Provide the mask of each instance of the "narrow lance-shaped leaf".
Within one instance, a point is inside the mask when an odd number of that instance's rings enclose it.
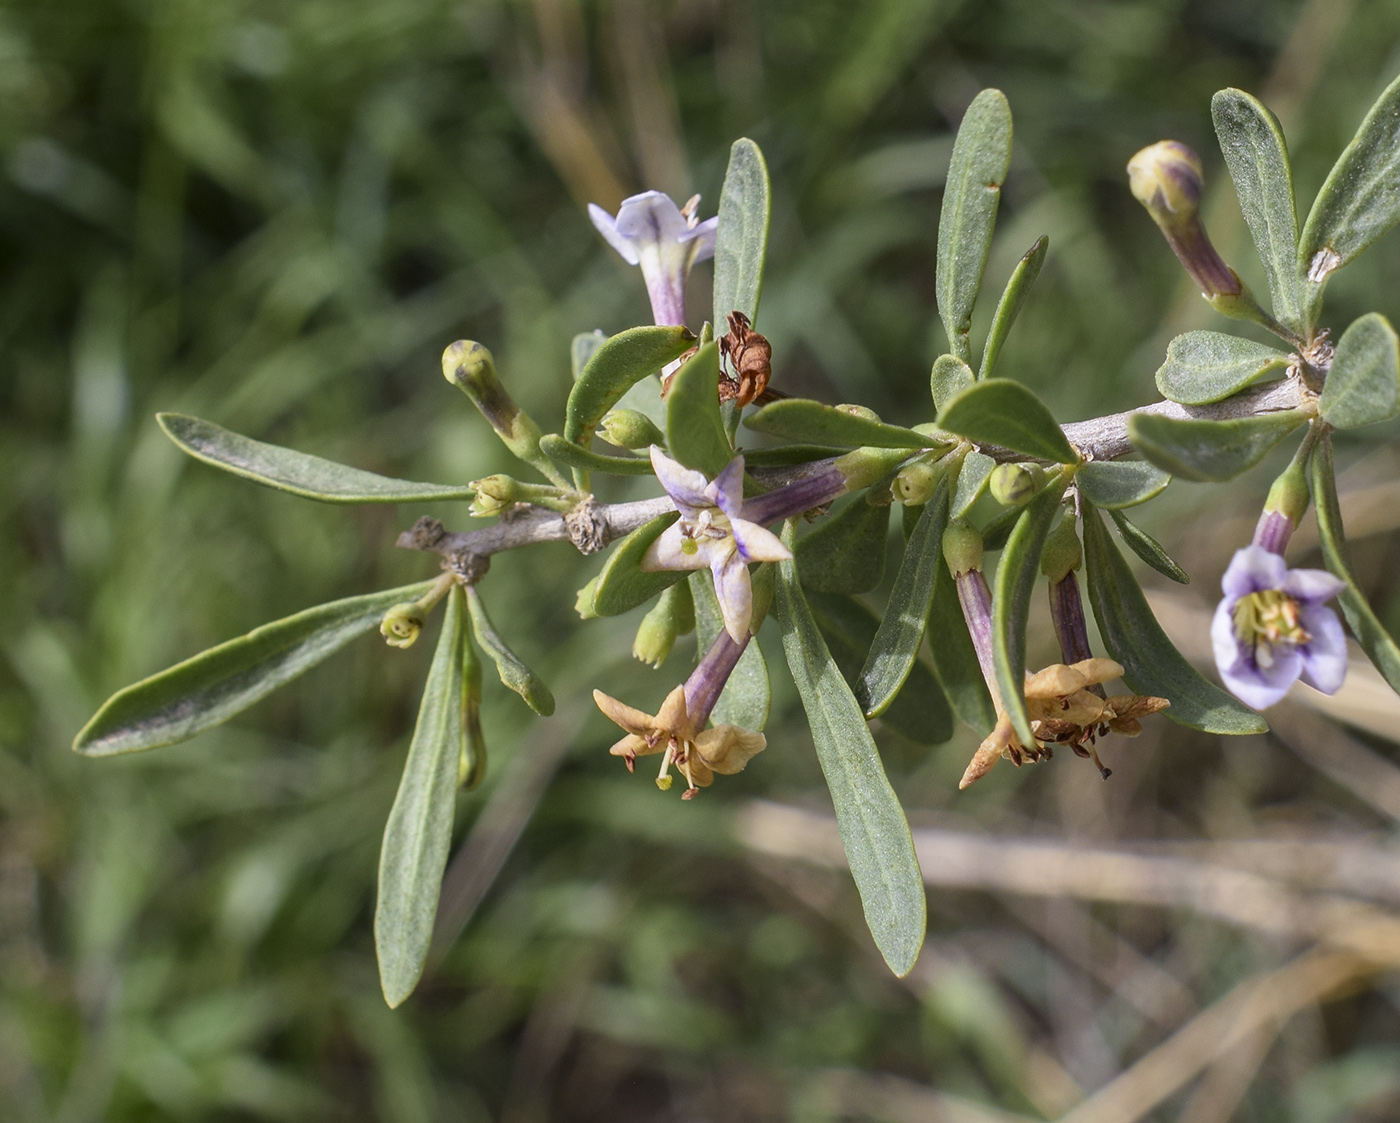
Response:
[[[1164,470],[1183,479],[1198,481],[1223,482],[1235,478],[1262,460],[1274,446],[1308,420],[1307,414],[1298,409],[1229,420],[1183,419],[1140,413],[1129,418],[1128,435],[1134,446],[1145,458]]]
[[[904,685],[916,660],[926,629],[938,568],[944,566],[941,543],[948,516],[949,490],[946,476],[939,481],[933,496],[924,506],[907,545],[883,618],[871,646],[855,689],[856,696],[868,718],[878,716],[886,710]]]
[[[902,977],[912,969],[922,946],[927,920],[923,882],[907,820],[886,775],[871,734],[854,696],[834,662],[806,604],[792,560],[779,563],[775,608],[783,633],[783,651],[807,716],[820,764],[831,793],[839,831],[873,939],[893,973]],[[794,525],[790,520],[784,538],[790,549],[795,546]]]
[[[1130,461],[1094,461],[1084,465],[1075,475],[1075,483],[1081,494],[1101,508],[1110,509],[1126,508],[1140,504],[1160,494],[1170,482],[1171,476],[1150,463]]]
[[[721,334],[726,330],[727,316],[732,310],[741,312],[752,321],[756,320],[761,291],[771,206],[769,180],[765,161],[758,145],[748,138],[741,138],[733,143],[719,204],[714,261],[714,329]]]
[[[244,636],[230,640],[116,693],[78,733],[73,749],[88,756],[104,756],[178,743],[225,721],[326,658],[356,638],[375,629],[389,607],[421,598],[434,584],[430,581],[324,604],[258,628]]]
[[[469,587],[466,592],[472,630],[477,640],[493,659],[501,681],[506,687],[519,695],[540,716],[550,716],[555,711],[555,701],[552,694],[539,677],[524,664],[504,642],[494,628],[479,593],[475,587]]]
[[[936,272],[936,299],[952,353],[966,362],[971,363],[970,331],[971,317],[990,248],[1000,193],[1010,162],[1012,135],[1011,113],[1005,97],[998,89],[985,89],[972,101],[958,129],[946,183],[939,226]]]
[[[1297,264],[1298,274],[1308,282],[1306,325],[1314,324],[1326,280],[1332,272],[1353,259],[1400,220],[1400,78],[1395,79],[1377,99],[1355,135],[1330,172],[1314,202],[1301,234]]]
[[[979,443],[1001,446],[1031,457],[1067,464],[1078,463],[1079,456],[1064,435],[1047,406],[1028,388],[1014,381],[994,378],[979,382],[959,394],[940,411],[937,422],[940,427]]]
[[[732,457],[733,451],[727,436],[718,401],[718,382],[719,374],[717,345],[712,342],[700,348],[672,377],[668,393],[666,435],[671,455],[685,466],[700,471],[710,478],[717,476]]]
[[[976,501],[986,490],[991,473],[996,466],[996,461],[992,458],[974,450],[967,453],[964,457],[958,473],[957,484],[952,496],[950,508],[950,518],[963,518]]]
[[[979,380],[989,377],[999,354],[1029,292],[1043,265],[1048,248],[1048,237],[1041,236],[1015,267],[994,313],[978,374]]]
[[[470,499],[476,494],[471,486],[422,483],[391,478],[243,436],[202,419],[175,413],[158,413],[156,419],[168,437],[187,454],[203,462],[278,490],[320,501],[340,504],[388,503]]]
[[[1352,570],[1337,496],[1331,436],[1324,436],[1315,447],[1310,462],[1312,493],[1317,516],[1324,561],[1328,569],[1347,584],[1338,598],[1348,625],[1362,648],[1393,689],[1400,692],[1400,647],[1374,613]]]
[[[1006,544],[997,568],[993,598],[993,650],[997,681],[1004,707],[1023,745],[1034,745],[1034,735],[1024,696],[1026,630],[1032,594],[1040,569],[1040,556],[1067,483],[1061,478],[1051,482],[1028,504]]]
[[[540,441],[540,449],[558,464],[583,471],[595,471],[607,474],[628,475],[651,475],[653,471],[649,458],[641,457],[623,457],[600,454],[579,446],[557,434],[546,434]]]
[[[924,449],[936,445],[937,441],[911,429],[890,425],[851,413],[844,409],[805,399],[785,399],[763,407],[744,419],[745,428],[795,441],[832,446]]]
[[[459,789],[471,790],[477,787],[485,776],[488,757],[486,744],[480,721],[480,705],[482,696],[483,676],[480,654],[469,629],[464,627],[462,646],[463,666],[463,738],[459,756],[457,780]]]
[[[1301,332],[1305,299],[1302,281],[1296,269],[1299,235],[1290,163],[1282,129],[1275,115],[1253,96],[1234,88],[1216,92],[1211,104],[1215,128],[1243,213],[1266,272],[1275,317],[1287,327]]]
[[[945,561],[938,569],[928,626],[928,631],[936,676],[958,717],[981,737],[993,729],[997,716],[961,608],[955,580]]]
[[[1159,573],[1180,584],[1190,584],[1190,577],[1166,552],[1164,548],[1151,536],[1134,524],[1119,510],[1110,509],[1109,513],[1116,526],[1123,541],[1144,562]]]
[[[381,850],[374,929],[382,990],[389,1007],[396,1007],[412,992],[421,977],[431,939],[445,865],[450,846],[460,761],[465,750],[466,685],[464,671],[465,613],[461,589],[452,590],[401,780],[386,826]]]
[[[863,494],[859,494],[835,515],[825,520],[809,534],[799,540],[797,547],[797,567],[806,586],[817,591],[835,593],[864,593],[878,586],[883,577],[886,560],[890,507],[870,505]]]
[[[1319,403],[1319,412],[1324,421],[1339,429],[1350,429],[1390,419],[1400,412],[1400,341],[1387,319],[1378,313],[1368,313],[1348,326],[1338,343]]]
[[[764,658],[756,639],[749,642],[725,685],[711,715],[714,724],[730,724],[757,732],[764,728],[769,712],[771,699],[769,677]],[[711,574],[708,570],[694,571],[690,576],[690,586],[695,606],[697,655],[703,658],[724,625]]]
[[[618,615],[644,604],[687,575],[684,571],[668,570],[644,573],[639,567],[643,556],[657,537],[679,517],[678,512],[669,512],[655,518],[625,537],[613,548],[596,580],[593,609],[600,616]]]
[[[1165,714],[1180,724],[1214,733],[1241,734],[1266,732],[1268,727],[1263,718],[1223,690],[1203,678],[1168,639],[1155,618],[1140,587],[1091,503],[1082,502],[1084,547],[1090,603],[1109,654],[1124,667],[1124,681],[1138,694],[1168,698],[1171,704]]]
[[[1165,398],[1182,404],[1199,405],[1224,400],[1271,372],[1285,369],[1290,357],[1273,347],[1240,337],[1209,331],[1193,331],[1176,336],[1169,344],[1165,361],[1156,374],[1156,385]]]

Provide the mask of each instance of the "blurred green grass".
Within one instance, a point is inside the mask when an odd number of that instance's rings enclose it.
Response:
[[[513,393],[549,428],[560,418],[572,334],[645,319],[642,285],[597,239],[581,209],[644,188],[704,193],[711,213],[733,136],[758,139],[774,172],[775,220],[761,327],[773,339],[777,388],[872,406],[893,422],[927,421],[927,366],[942,347],[932,296],[936,215],[952,125],[980,86],[1005,89],[1016,117],[1016,152],[987,283],[995,287],[1038,234],[1051,235],[1050,260],[1000,362],[1072,419],[1139,403],[1171,333],[1209,321],[1123,185],[1122,164],[1143,143],[1178,136],[1206,156],[1218,245],[1249,281],[1256,266],[1209,131],[1209,94],[1227,84],[1259,92],[1285,119],[1305,203],[1375,95],[1400,67],[1400,9],[1379,0],[1298,3],[887,0],[674,4],[404,0],[276,6],[241,0],[18,3],[0,12],[0,601],[6,621],[0,682],[0,1116],[7,1120],[288,1119],[384,1120],[993,1118],[992,1109],[1050,1119],[1119,1072],[1245,975],[1281,963],[1291,946],[1187,913],[935,889],[923,973],[901,985],[877,962],[842,874],[744,853],[730,814],[751,797],[827,806],[791,688],[778,690],[768,752],[747,772],[684,807],[613,767],[601,718],[565,705],[553,728],[492,687],[484,718],[496,768],[487,789],[462,801],[463,835],[492,807],[521,840],[493,887],[457,883],[465,928],[410,1004],[392,1015],[379,998],[369,926],[378,845],[429,654],[361,644],[222,730],[142,758],[89,763],[67,753],[73,732],[110,691],[217,641],[311,603],[424,577],[426,560],[391,547],[422,510],[327,509],[231,480],[183,459],[153,425],[157,408],[193,412],[252,435],[411,479],[466,480],[501,466],[500,446],[437,374],[437,353],[459,335],[491,345]],[[1226,744],[1173,727],[1116,750],[1109,786],[1069,759],[955,792],[969,737],[925,754],[881,736],[915,821],[1075,840],[1267,838],[1287,829],[1376,841],[1393,825],[1262,737]],[[1150,1119],[1382,1119],[1400,1103],[1391,1055],[1400,1024],[1393,980],[1300,1016],[1264,1054],[1237,1116],[1226,1091],[1171,1098]],[[483,588],[498,626],[564,699],[600,682],[625,698],[659,697],[684,655],[655,676],[627,660],[630,620],[575,627],[573,592],[597,566],[556,545],[498,564]],[[1331,322],[1375,308],[1394,317],[1400,256],[1388,240],[1336,278]],[[1171,499],[1164,541],[1211,533],[1215,494],[1189,488]],[[1389,594],[1394,528],[1360,544],[1378,594]],[[1126,997],[1127,963],[1172,1000],[1155,1020]],[[1262,471],[1228,497],[1242,515],[1264,491]],[[431,513],[465,524],[462,504]]]

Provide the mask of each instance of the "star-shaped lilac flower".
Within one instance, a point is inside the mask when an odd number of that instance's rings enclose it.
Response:
[[[1211,634],[1217,666],[1227,688],[1248,705],[1261,710],[1279,701],[1298,678],[1328,695],[1340,688],[1348,666],[1345,636],[1335,613],[1323,605],[1343,589],[1344,582],[1327,571],[1310,569],[1289,570],[1281,556],[1253,544],[1236,552],[1222,580],[1223,598],[1213,618]]]
[[[680,513],[680,519],[657,538],[644,555],[640,567],[645,571],[710,569],[728,635],[738,644],[747,641],[752,613],[752,591],[747,567],[750,562],[778,561],[792,557],[779,538],[752,519],[757,509],[746,512],[743,496],[744,463],[742,456],[735,456],[713,481],[673,460],[654,445],[649,450],[655,474]]]
[[[684,208],[678,208],[668,195],[655,191],[648,191],[624,200],[615,218],[595,204],[589,204],[589,215],[596,228],[626,262],[641,267],[652,306],[655,322],[659,325],[683,325],[685,321],[685,285],[691,266],[714,255],[718,216],[699,222],[695,213],[700,196],[693,197]]]

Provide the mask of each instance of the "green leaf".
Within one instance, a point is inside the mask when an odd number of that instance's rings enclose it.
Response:
[[[770,709],[771,697],[769,675],[757,639],[750,641],[738,661],[712,711],[711,718],[715,724],[730,724],[757,732],[764,728]],[[698,659],[703,658],[724,626],[712,576],[709,570],[691,572],[690,582],[695,608]]]
[[[631,386],[680,356],[695,343],[695,336],[683,326],[658,325],[637,327],[613,335],[595,349],[571,390],[566,409],[564,439],[583,448],[588,448],[603,417]]]
[[[929,635],[935,673],[942,688],[958,717],[981,736],[991,731],[998,719],[961,609],[955,580],[946,564],[939,565],[927,630]]]
[[[472,790],[478,786],[486,773],[488,754],[480,720],[480,707],[482,695],[483,676],[480,656],[469,629],[465,629],[462,643],[464,692],[463,719],[463,740],[458,762],[457,781],[459,789]]]
[[[907,820],[886,775],[870,731],[850,689],[833,660],[806,604],[793,560],[780,562],[774,607],[783,629],[784,652],[810,725],[818,758],[832,797],[838,828],[872,937],[893,973],[902,977],[912,969],[923,943],[927,920],[923,882]],[[794,543],[793,524],[790,520],[785,536],[790,549]]]
[[[1094,461],[1086,464],[1076,473],[1075,482],[1081,494],[1101,508],[1112,509],[1131,507],[1149,500],[1162,492],[1170,482],[1172,476],[1149,463],[1129,461]]]
[[[393,479],[243,436],[204,420],[176,413],[157,413],[156,419],[169,438],[191,457],[275,489],[329,503],[387,503],[471,499],[476,492],[469,486],[442,485]]]
[[[654,473],[649,458],[615,456],[600,454],[574,444],[558,434],[547,434],[540,439],[540,449],[552,460],[561,465],[582,470],[621,475],[648,475]]]
[[[718,398],[718,345],[710,342],[682,365],[673,377],[667,395],[667,442],[673,457],[687,467],[698,470],[712,480],[734,455],[721,416]]]
[[[1350,429],[1390,419],[1400,413],[1400,341],[1387,319],[1378,313],[1369,313],[1354,321],[1347,329],[1338,343],[1319,403],[1320,416],[1335,428]]]
[[[858,495],[836,514],[828,518],[797,543],[797,561],[804,585],[819,592],[842,593],[861,593],[875,588],[883,578],[886,559],[889,521],[889,506],[872,506],[863,495]]]
[[[1143,592],[1091,504],[1084,501],[1082,526],[1090,602],[1109,654],[1124,667],[1124,680],[1137,694],[1167,698],[1172,704],[1165,714],[1180,724],[1213,733],[1242,734],[1267,732],[1268,726],[1262,717],[1201,676],[1167,638],[1151,612]]]
[[[1355,135],[1330,172],[1316,198],[1303,228],[1297,262],[1298,274],[1308,281],[1306,319],[1309,328],[1315,321],[1325,282],[1332,272],[1353,259],[1400,220],[1400,78],[1395,79],[1378,98]]]
[[[994,378],[979,382],[960,393],[940,410],[938,427],[979,443],[996,445],[1036,458],[1068,464],[1078,463],[1079,457],[1064,435],[1051,412],[1030,389],[1015,381]]]
[[[946,476],[939,481],[932,498],[924,506],[906,547],[885,612],[855,687],[855,695],[867,717],[877,717],[886,710],[904,685],[916,660],[926,629],[938,568],[944,566],[941,543],[948,516],[948,482]]]
[[[260,627],[242,637],[224,643],[120,691],[109,699],[77,735],[73,749],[88,756],[106,756],[178,743],[227,720],[362,635],[375,629],[388,608],[422,597],[434,584],[430,581],[328,603]]]
[[[1023,744],[1032,746],[1035,740],[1024,696],[1026,633],[1032,593],[1040,571],[1040,556],[1068,481],[1062,478],[1053,481],[1028,503],[1007,542],[998,565],[993,593],[993,649],[996,677],[1004,708]]]
[[[1156,374],[1156,385],[1163,396],[1178,403],[1190,405],[1206,404],[1224,400],[1272,371],[1286,368],[1290,357],[1270,346],[1240,337],[1211,331],[1193,331],[1176,336],[1169,344],[1165,361]]]
[[[825,594],[804,590],[809,607],[847,684],[854,690],[881,621],[873,610],[854,597],[840,594]],[[952,736],[953,716],[937,679],[923,659],[916,659],[903,688],[879,718],[882,726],[917,744],[928,745],[943,743]]]
[[[1327,568],[1346,583],[1338,599],[1349,627],[1364,651],[1392,688],[1400,692],[1400,647],[1375,614],[1360,587],[1351,564],[1337,495],[1331,438],[1323,436],[1314,449],[1310,464],[1312,491],[1324,561]]]
[[[462,591],[455,588],[450,595],[441,634],[428,677],[400,785],[386,825],[380,859],[374,927],[382,990],[389,1007],[397,1007],[415,988],[421,976],[429,948],[452,832],[460,761],[466,749],[465,720],[467,701],[463,644],[466,638]]]
[[[599,329],[588,332],[576,334],[571,342],[571,363],[572,377],[576,381],[580,378],[589,361],[600,347],[609,337]]]
[[[778,446],[774,447],[742,450],[745,457],[746,467],[779,466],[787,466],[840,457],[848,450],[843,447],[801,444]]]
[[[1109,513],[1126,545],[1144,562],[1159,573],[1180,584],[1190,584],[1190,577],[1166,552],[1156,540],[1131,522],[1118,510],[1109,509]]]
[[[996,309],[984,349],[978,379],[989,377],[999,353],[1044,262],[1048,248],[1048,237],[1042,235],[1022,258],[1013,271]]]
[[[986,489],[990,475],[996,466],[996,461],[992,458],[974,450],[967,453],[963,460],[958,473],[957,485],[953,494],[950,507],[950,517],[956,519],[963,518]]]
[[[1012,136],[1011,112],[1005,97],[998,89],[985,89],[972,101],[958,129],[946,182],[939,227],[936,272],[936,299],[952,353],[966,362],[972,361],[969,337],[972,314],[990,248],[1000,193],[1010,163]]]
[[[686,571],[668,570],[644,572],[639,568],[642,558],[652,543],[662,532],[679,518],[679,512],[667,512],[652,520],[625,537],[613,548],[596,580],[593,609],[599,616],[614,616],[628,611],[645,603],[687,575]]]
[[[1303,329],[1304,290],[1296,268],[1299,234],[1290,163],[1281,126],[1272,112],[1251,95],[1234,88],[1218,91],[1211,102],[1215,128],[1243,213],[1266,272],[1276,319],[1298,332]]]
[[[860,417],[842,409],[811,400],[791,398],[775,402],[761,408],[744,419],[745,428],[795,441],[831,446],[923,449],[936,446],[937,441],[916,431]]]
[[[542,716],[551,716],[555,709],[555,701],[550,691],[534,672],[524,664],[504,642],[494,628],[479,593],[475,587],[468,587],[466,594],[472,628],[475,638],[494,660],[502,684],[520,696],[531,709]]]
[[[1128,436],[1134,446],[1148,461],[1183,479],[1197,481],[1222,482],[1235,478],[1259,462],[1271,449],[1309,419],[1302,411],[1293,410],[1228,420],[1182,419],[1144,413],[1134,414],[1128,421]]]
[[[714,261],[714,323],[716,332],[726,331],[727,315],[732,311],[742,312],[752,321],[756,320],[761,290],[771,208],[769,180],[765,161],[757,144],[744,137],[733,143],[719,204]]]
[[[930,383],[931,395],[936,409],[941,408],[961,392],[976,382],[976,376],[969,365],[963,360],[952,354],[943,354],[936,359],[931,370]]]

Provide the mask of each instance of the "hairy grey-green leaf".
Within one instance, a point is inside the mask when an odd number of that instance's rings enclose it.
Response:
[[[1095,461],[1086,464],[1076,473],[1075,482],[1081,494],[1101,508],[1110,509],[1126,508],[1140,504],[1160,494],[1172,480],[1169,474],[1149,463],[1137,461]]]
[[[464,651],[465,627],[462,591],[455,588],[450,595],[442,631],[429,673],[400,785],[386,824],[380,858],[374,929],[382,990],[389,1007],[396,1007],[413,992],[422,974],[430,943],[452,832],[460,762],[467,747],[465,736],[466,697]]]
[[[1134,524],[1119,510],[1110,509],[1109,513],[1124,542],[1136,555],[1153,569],[1172,580],[1181,584],[1190,584],[1189,575],[1168,555],[1163,547],[1150,535]]]
[[[757,640],[752,638],[739,659],[711,713],[714,724],[730,724],[757,732],[764,728],[769,714],[771,699],[770,683],[765,661]],[[710,570],[691,572],[690,583],[695,609],[697,656],[702,659],[724,627],[723,619]]]
[[[1079,457],[1064,435],[1051,412],[1030,389],[1015,381],[994,378],[978,382],[960,393],[940,410],[937,424],[943,429],[979,443],[998,445],[1031,457],[1069,464],[1078,462]]]
[[[127,688],[111,697],[76,736],[73,749],[88,756],[106,756],[178,743],[227,720],[377,626],[387,609],[425,595],[433,582],[421,583],[328,603],[260,627],[245,635],[217,646]]]
[[[782,629],[784,653],[810,725],[818,759],[830,790],[841,839],[874,941],[894,974],[902,977],[912,969],[922,946],[927,923],[925,891],[907,820],[889,782],[867,724],[850,689],[831,656],[807,606],[793,560],[779,562],[774,608]],[[791,521],[784,538],[791,549],[795,544]]]
[[[1092,505],[1084,502],[1082,523],[1089,599],[1109,654],[1124,667],[1124,680],[1137,694],[1167,698],[1171,704],[1165,715],[1182,725],[1215,733],[1240,734],[1267,732],[1265,719],[1220,688],[1204,679],[1166,637],[1147,603],[1144,594]]]
[[[718,346],[711,342],[702,347],[682,365],[672,378],[667,397],[667,442],[672,456],[684,466],[700,471],[709,478],[715,478],[732,457],[733,453],[721,414],[718,398]]]
[[[941,544],[948,517],[949,487],[946,475],[939,480],[933,496],[924,506],[908,542],[882,619],[855,688],[855,694],[867,717],[877,717],[886,710],[904,685],[916,660],[926,629],[938,568],[944,566]]]
[[[283,447],[255,440],[195,417],[169,412],[155,415],[166,435],[184,452],[201,461],[272,488],[319,501],[344,504],[409,502],[470,499],[476,494],[472,486],[423,483],[390,478]]]
[[[1048,236],[1041,236],[1022,258],[1013,271],[995,311],[984,350],[977,378],[982,379],[989,377],[999,354],[1029,292],[1043,265],[1048,248]]]
[[[1304,283],[1296,268],[1299,234],[1290,163],[1283,131],[1275,115],[1253,96],[1234,88],[1218,91],[1212,101],[1212,113],[1218,138],[1243,212],[1266,273],[1276,320],[1298,332],[1303,329]]]
[[[685,571],[667,570],[646,573],[640,569],[640,563],[648,548],[662,532],[679,518],[679,512],[667,512],[648,522],[625,537],[614,546],[596,580],[593,609],[600,616],[620,615],[647,602],[687,575]]]
[[[1009,167],[1012,141],[1012,120],[1008,102],[1000,90],[987,89],[978,94],[966,112],[958,129],[945,188],[939,227],[936,269],[936,299],[952,353],[966,362],[971,363],[970,330],[971,318],[991,244],[1001,187]]]
[[[1347,622],[1361,647],[1392,688],[1400,693],[1400,647],[1373,611],[1352,570],[1337,494],[1330,434],[1321,438],[1314,450],[1310,464],[1312,491],[1317,517],[1324,562],[1329,570],[1346,583],[1338,599]]]
[[[1338,343],[1319,403],[1320,416],[1336,429],[1350,429],[1390,419],[1400,413],[1400,341],[1386,317],[1374,312],[1362,316],[1349,325]]]
[[[840,593],[862,593],[875,588],[883,577],[886,559],[890,507],[869,505],[863,494],[858,494],[836,514],[824,520],[811,532],[799,540],[797,547],[797,567],[805,586],[821,592]]]
[[[1194,481],[1223,482],[1234,478],[1255,465],[1276,445],[1307,420],[1307,415],[1298,409],[1229,420],[1181,419],[1152,414],[1137,413],[1128,420],[1128,435],[1134,446],[1147,460],[1177,477]]]
[[[965,389],[975,383],[976,376],[969,365],[963,360],[952,354],[943,354],[936,359],[931,370],[930,383],[931,395],[936,409],[940,409]]]
[[[476,639],[492,658],[496,666],[502,684],[520,696],[531,709],[542,716],[551,716],[555,709],[555,700],[545,684],[505,643],[493,626],[479,593],[475,587],[469,587],[466,592],[472,630]]]
[[[1182,404],[1197,405],[1224,400],[1271,372],[1284,369],[1289,361],[1289,356],[1273,347],[1240,337],[1211,331],[1193,331],[1176,336],[1169,344],[1165,361],[1156,374],[1156,385],[1164,397]]]
[[[540,448],[550,459],[561,465],[583,471],[595,471],[607,474],[628,475],[647,475],[653,473],[650,458],[637,456],[616,456],[600,454],[575,444],[558,434],[547,434],[540,439]]]
[[[830,446],[922,449],[932,447],[938,442],[913,430],[876,421],[813,400],[789,398],[766,405],[744,419],[745,428],[795,441]]]
[[[677,358],[695,343],[695,336],[683,326],[647,325],[626,330],[610,337],[596,347],[571,390],[566,408],[564,439],[587,450],[603,417],[635,383]]]
[[[1356,134],[1332,168],[1311,209],[1301,235],[1297,265],[1298,275],[1307,281],[1305,319],[1308,328],[1315,324],[1325,282],[1333,271],[1352,260],[1400,220],[1400,77],[1390,84],[1373,105]]]
[[[719,204],[714,261],[714,323],[717,333],[726,332],[727,316],[732,311],[742,312],[752,321],[756,320],[761,291],[771,206],[768,172],[761,150],[752,140],[741,138],[733,143]]]

